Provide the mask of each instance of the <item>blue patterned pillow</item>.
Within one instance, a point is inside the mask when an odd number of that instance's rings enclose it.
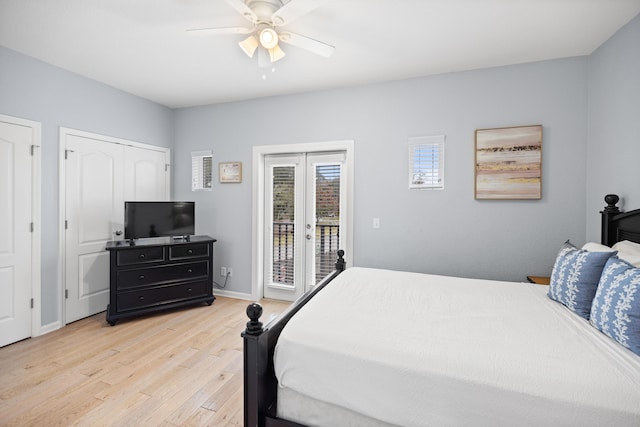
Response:
[[[589,319],[592,303],[605,263],[616,252],[594,252],[578,249],[567,240],[563,246],[557,256],[551,275],[548,296],[552,299],[561,303],[584,318]]]
[[[616,257],[612,257],[606,264],[592,305],[590,323],[598,329],[635,353],[640,355],[640,269]]]

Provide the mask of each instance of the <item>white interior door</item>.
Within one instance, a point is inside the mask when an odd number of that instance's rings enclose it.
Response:
[[[65,175],[64,191],[65,209],[65,296],[65,324],[105,310],[109,301],[109,254],[105,249],[107,241],[122,239],[124,228],[124,200],[169,200],[168,173],[168,149],[131,146],[108,137],[63,129],[61,133],[61,142],[64,146],[66,159],[64,163]]]
[[[93,140],[74,135],[68,135],[66,139],[66,198],[65,237],[66,245],[65,322],[69,323],[105,310],[109,301],[109,255],[105,249],[107,241],[112,240],[118,231],[122,235],[124,213],[123,146],[98,140]]]
[[[265,181],[264,268],[264,297],[292,301],[311,288],[334,269],[337,250],[347,244],[342,236],[346,236],[345,194],[346,186],[343,174],[345,159],[345,153],[305,153],[301,154],[269,156],[265,157]]]
[[[128,146],[124,147],[124,166],[125,186],[124,190],[125,200],[132,201],[160,201],[169,199],[169,187],[167,168],[169,162],[167,150],[157,150]]]
[[[32,146],[37,143],[32,125],[24,125],[4,120],[6,116],[0,116],[0,347],[32,336],[32,284],[35,279],[32,266],[33,240],[33,202],[34,186],[38,184],[33,181],[33,167]]]

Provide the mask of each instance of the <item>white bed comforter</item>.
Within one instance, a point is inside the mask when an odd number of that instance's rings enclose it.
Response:
[[[557,426],[640,426],[640,358],[591,327],[586,321],[546,296],[547,286],[467,279],[365,268],[349,268],[314,297],[285,327],[277,344],[274,365],[279,384],[303,395],[385,422],[405,426],[534,425]]]

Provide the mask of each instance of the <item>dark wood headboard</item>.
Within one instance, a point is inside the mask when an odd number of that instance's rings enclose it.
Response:
[[[608,246],[613,246],[617,241],[627,240],[640,243],[640,209],[627,212],[622,212],[616,205],[620,198],[614,194],[608,194],[604,199],[607,205],[601,213],[602,218],[601,237],[601,243]]]

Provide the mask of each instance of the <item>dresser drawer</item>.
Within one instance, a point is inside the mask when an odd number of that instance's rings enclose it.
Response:
[[[203,277],[207,277],[209,270],[209,261],[200,261],[198,262],[192,262],[135,269],[127,270],[122,270],[117,272],[117,289],[122,289],[168,283],[179,280],[183,281],[187,280],[191,280]]]
[[[169,247],[169,259],[172,260],[189,258],[194,257],[201,257],[209,255],[209,244],[191,244],[189,245],[181,245],[173,246]]]
[[[206,280],[184,284],[163,286],[150,289],[143,289],[136,291],[131,291],[118,293],[117,306],[118,311],[123,311],[136,309],[159,305],[169,304],[173,302],[182,301],[209,295],[207,291],[208,287]]]
[[[164,247],[148,247],[146,248],[142,248],[122,250],[117,252],[117,265],[119,266],[155,262],[164,261]]]

